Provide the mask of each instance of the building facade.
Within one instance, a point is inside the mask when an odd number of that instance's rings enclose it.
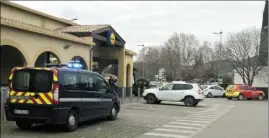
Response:
[[[125,49],[125,42],[121,36],[117,33],[111,25],[82,25],[60,18],[50,15],[7,1],[1,1],[1,85],[6,85],[10,69],[16,66],[20,66],[41,67],[45,65],[45,63],[59,63],[66,64],[72,61],[77,61],[83,65],[83,69],[92,70],[94,66],[98,71],[102,75],[104,68],[112,64],[116,64],[118,68],[114,75],[118,77],[119,92],[131,92],[132,87],[133,61],[133,57],[135,53],[129,50]]]

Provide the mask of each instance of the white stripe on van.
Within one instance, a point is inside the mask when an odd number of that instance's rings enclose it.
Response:
[[[113,100],[110,98],[60,98],[60,102],[110,102]]]

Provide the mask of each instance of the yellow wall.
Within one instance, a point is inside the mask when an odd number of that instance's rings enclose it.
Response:
[[[126,87],[132,87],[133,75],[133,56],[131,55],[126,54],[125,57],[125,65],[126,67],[124,68],[129,69],[127,67],[129,63],[130,66],[129,71],[128,74],[129,72],[128,76],[128,78],[129,76],[128,81],[130,83],[126,84]],[[127,74],[127,69],[126,72]]]
[[[15,7],[12,7],[3,3],[1,3],[1,17],[3,17],[15,20],[20,21],[33,25],[49,29],[55,29],[64,27],[68,26],[67,24],[57,21],[44,17],[19,9]]]
[[[45,51],[50,51],[56,54],[59,58],[62,64],[63,63],[68,63],[71,59],[72,57],[77,56],[81,56],[86,62],[88,67],[89,65],[89,52],[90,46],[63,40],[50,37],[33,33],[15,29],[7,27],[1,26],[1,45],[11,45],[19,49],[25,57],[28,64],[28,66],[34,66],[34,64],[39,55],[43,53]],[[69,44],[73,45],[68,49],[64,49],[63,46]]]

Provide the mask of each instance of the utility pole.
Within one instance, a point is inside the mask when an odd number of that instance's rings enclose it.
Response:
[[[145,54],[145,49],[143,43],[142,45],[138,45],[138,46],[142,46],[143,47],[142,51],[143,53],[143,57],[142,61],[143,59],[142,64],[142,66],[143,70],[142,68],[143,72],[143,79],[144,77],[144,68]]]
[[[213,32],[213,34],[220,35],[219,49],[220,53],[219,52],[220,60],[222,60],[222,36],[223,32],[221,31],[219,32]],[[220,67],[220,61],[218,64],[217,74],[218,72],[217,76],[218,82],[219,85],[219,76],[221,68]]]

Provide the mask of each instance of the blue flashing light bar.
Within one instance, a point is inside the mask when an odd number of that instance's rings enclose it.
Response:
[[[83,68],[83,65],[78,62],[70,61],[69,65],[68,63],[68,68],[81,69]]]

